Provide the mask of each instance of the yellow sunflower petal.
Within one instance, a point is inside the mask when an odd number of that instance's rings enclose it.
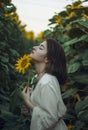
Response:
[[[16,70],[19,72],[23,73],[23,75],[26,70],[27,69],[31,66],[31,62],[30,64],[31,59],[29,55],[27,54],[24,55],[24,56],[17,60],[15,66],[16,66]]]

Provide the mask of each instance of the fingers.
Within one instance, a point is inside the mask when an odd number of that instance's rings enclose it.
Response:
[[[27,86],[25,86],[23,90],[23,92],[26,92]]]
[[[25,86],[23,90],[24,93],[27,93],[29,91],[29,87],[27,86]]]
[[[27,91],[30,91],[30,89],[31,88],[27,87]]]

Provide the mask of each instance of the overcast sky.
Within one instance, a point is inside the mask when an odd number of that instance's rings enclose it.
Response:
[[[28,31],[34,31],[36,35],[37,34],[39,33],[39,32],[44,30],[48,28],[49,21],[47,21],[55,15],[55,12],[58,13],[61,11],[63,11],[64,8],[65,10],[65,6],[75,1],[76,0],[13,0],[12,3],[16,6],[18,15],[19,15],[19,19],[21,20],[22,24],[26,24],[27,25],[26,28]]]

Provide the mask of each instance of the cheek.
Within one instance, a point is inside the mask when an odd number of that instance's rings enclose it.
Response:
[[[44,59],[45,55],[43,54],[39,54],[39,52],[36,56],[35,54],[35,58],[36,60],[41,62],[45,60]]]
[[[37,57],[40,59],[44,59],[46,55],[46,52],[37,52],[36,54],[36,58]]]
[[[38,57],[39,61],[44,61],[44,59],[45,55],[39,55]]]

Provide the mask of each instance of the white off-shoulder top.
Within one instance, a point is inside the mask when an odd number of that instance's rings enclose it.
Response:
[[[67,130],[66,124],[65,123],[63,119],[62,119],[66,112],[66,107],[62,99],[61,93],[60,86],[56,77],[51,75],[47,73],[45,73],[39,81],[36,86],[34,90],[31,95],[31,102],[35,104],[35,107],[33,108],[32,117],[31,121],[30,130]]]

